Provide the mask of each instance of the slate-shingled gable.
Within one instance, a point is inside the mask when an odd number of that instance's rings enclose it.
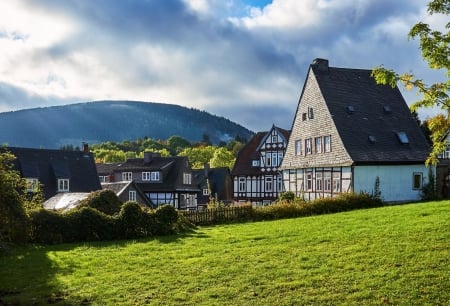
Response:
[[[354,162],[358,164],[371,163],[411,163],[424,161],[427,157],[430,149],[426,139],[412,115],[398,88],[393,88],[387,85],[377,85],[371,74],[371,70],[339,68],[330,67],[326,70],[322,70],[316,65],[310,65],[312,69],[344,146]],[[401,144],[396,136],[396,132],[405,132],[409,140],[409,144]],[[347,107],[352,106],[355,112],[348,112]],[[374,136],[374,142],[369,142],[369,136]],[[384,111],[387,105],[391,112]]]
[[[96,167],[92,153],[80,151],[71,151],[57,150],[10,147],[1,148],[2,151],[8,151],[17,157],[14,163],[14,169],[20,172],[21,176],[25,178],[38,178],[41,185],[43,185],[44,197],[46,200],[57,194],[57,178],[66,178],[70,179],[69,192],[89,192],[101,189]]]

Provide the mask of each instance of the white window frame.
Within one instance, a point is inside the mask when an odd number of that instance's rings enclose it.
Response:
[[[203,191],[203,193],[201,193],[205,196],[208,196],[209,194],[209,189],[208,188],[204,188]]]
[[[324,175],[324,191],[329,192],[331,192],[332,184],[332,177],[331,172],[325,172]]]
[[[151,179],[151,173],[147,171],[146,172],[142,172],[142,181],[150,181]]]
[[[312,191],[313,189],[313,176],[312,172],[307,172],[306,175],[306,187],[307,191]]]
[[[322,153],[322,137],[315,137],[315,141],[314,139],[315,145],[315,153]]]
[[[150,179],[152,181],[160,181],[160,172],[158,171],[152,171],[150,175],[151,176]]]
[[[316,190],[318,191],[322,191],[323,187],[323,173],[321,172],[316,172]]]
[[[331,136],[329,135],[325,136],[324,137],[324,152],[329,153],[327,152],[331,152]]]
[[[334,172],[333,171],[332,176],[333,192],[340,192],[341,190],[341,176],[339,172]]]
[[[191,173],[183,173],[183,184],[188,185],[192,184],[192,178]]]
[[[295,155],[298,156],[302,155],[302,140],[300,139],[295,141]]]
[[[136,196],[136,191],[134,190],[129,190],[129,201],[137,202],[136,201],[137,197]]]
[[[271,177],[265,177],[265,192],[273,192],[273,178]]]
[[[313,139],[309,138],[305,140],[305,154],[307,155],[312,154],[312,140]]]
[[[132,181],[132,172],[122,172],[122,181]]]
[[[70,180],[68,179],[59,179],[57,180],[58,192],[69,192],[70,188]]]
[[[246,179],[242,177],[238,179],[238,188],[239,192],[246,192]]]
[[[260,165],[260,161],[258,160],[252,160],[252,167],[259,167]]]

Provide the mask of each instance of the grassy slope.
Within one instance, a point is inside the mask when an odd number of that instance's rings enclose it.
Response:
[[[14,303],[113,304],[266,305],[317,304],[377,304],[388,303],[410,305],[448,305],[450,301],[450,201],[407,205],[296,219],[201,228],[186,236],[161,238],[154,240],[126,241],[67,245],[26,247],[12,250],[5,256],[0,256],[0,302]]]

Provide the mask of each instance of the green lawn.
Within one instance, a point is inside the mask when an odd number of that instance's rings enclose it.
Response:
[[[44,304],[167,305],[173,304],[190,305],[371,305],[389,304],[400,305],[450,305],[450,201],[395,206],[295,219],[199,228],[187,235],[164,237],[160,239],[46,246],[30,246],[14,249],[0,256],[0,304]]]

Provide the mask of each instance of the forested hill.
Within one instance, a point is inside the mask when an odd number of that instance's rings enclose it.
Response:
[[[81,142],[95,143],[109,141],[116,141],[131,140],[146,137],[157,139],[166,139],[174,135],[180,136],[190,141],[200,141],[206,134],[212,143],[216,144],[222,141],[229,141],[237,136],[248,139],[253,135],[251,131],[225,118],[216,116],[203,111],[169,104],[142,102],[120,101],[99,101],[59,106],[47,107],[0,113],[0,144],[8,144],[8,146],[46,148],[58,148],[65,145],[81,146]]]

